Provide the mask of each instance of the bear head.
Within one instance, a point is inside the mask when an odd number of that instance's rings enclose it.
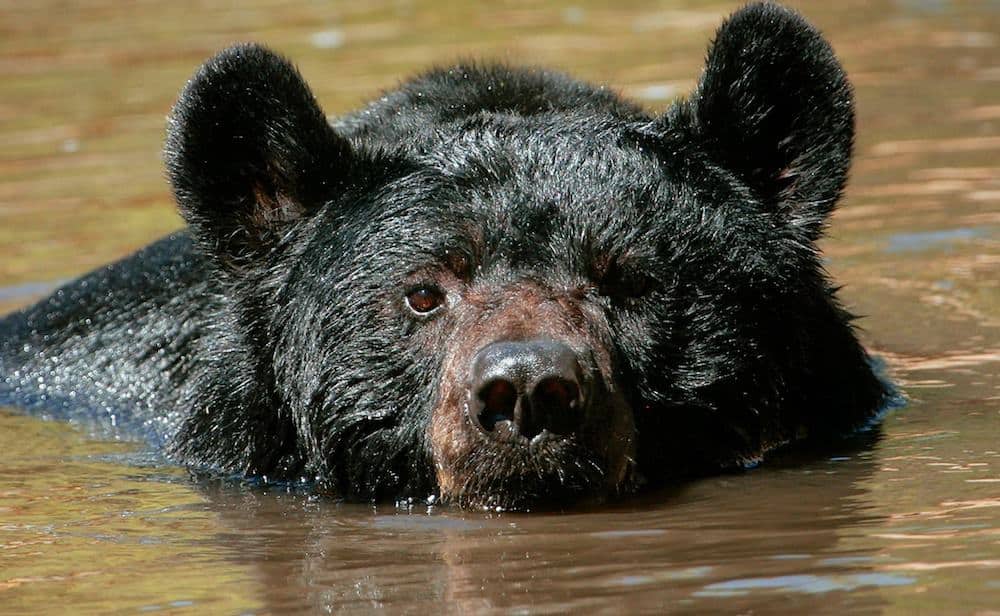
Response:
[[[243,340],[269,408],[255,411],[259,421],[240,423],[238,430],[281,430],[302,465],[342,495],[373,499],[437,493],[446,500],[468,506],[519,508],[626,492],[643,482],[756,463],[764,452],[805,435],[848,429],[869,419],[884,395],[822,269],[816,243],[845,183],[852,149],[854,118],[851,88],[830,47],[815,29],[794,13],[767,2],[742,8],[720,27],[695,92],[652,116],[606,92],[545,71],[467,65],[426,74],[363,111],[331,125],[297,71],[286,60],[257,45],[234,46],[208,62],[186,87],[171,118],[166,155],[175,195],[199,248],[209,257],[234,312],[231,334]],[[226,432],[225,420],[211,417],[190,430]],[[242,456],[264,455],[240,450],[222,464],[253,468]]]

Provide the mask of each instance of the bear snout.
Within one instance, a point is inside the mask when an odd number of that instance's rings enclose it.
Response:
[[[470,367],[468,417],[476,428],[493,439],[525,444],[535,444],[551,438],[567,437],[575,433],[584,423],[586,411],[585,403],[590,383],[573,350],[565,343],[544,339],[523,341],[504,341],[488,344],[475,354]]]

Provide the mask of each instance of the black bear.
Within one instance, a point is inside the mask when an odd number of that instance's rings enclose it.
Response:
[[[165,157],[176,201],[189,226],[120,262],[91,273],[0,323],[0,397],[5,403],[143,436],[185,465],[282,481],[308,480],[346,499],[426,497],[470,507],[528,508],[624,494],[643,484],[756,463],[765,452],[799,439],[842,433],[869,422],[888,399],[889,387],[876,376],[823,269],[816,243],[846,181],[854,132],[852,90],[827,41],[796,13],[769,2],[741,8],[719,28],[695,92],[656,116],[611,92],[547,70],[468,64],[427,72],[331,124],[290,62],[257,44],[231,47],[208,61],[185,87],[170,117]]]

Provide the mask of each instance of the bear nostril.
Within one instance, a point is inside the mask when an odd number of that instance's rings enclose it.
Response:
[[[515,418],[515,409],[517,404],[518,392],[513,383],[505,380],[493,380],[479,389],[478,396],[481,407],[477,415],[477,420],[480,426],[487,432],[492,432],[502,422],[513,422]]]
[[[562,410],[569,410],[577,405],[579,397],[579,389],[575,383],[567,379],[555,377],[546,379],[537,384],[533,393],[533,399],[537,406],[548,406]]]
[[[541,380],[534,388],[531,395],[531,427],[525,435],[530,438],[543,430],[565,436],[575,432],[582,422],[581,397],[580,388],[574,380],[558,377],[552,377]]]

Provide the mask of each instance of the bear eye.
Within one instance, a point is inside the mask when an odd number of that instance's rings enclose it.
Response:
[[[651,287],[651,278],[643,272],[612,265],[602,279],[599,286],[599,292],[605,296],[624,298],[636,298],[645,294]]]
[[[427,315],[434,312],[445,303],[445,296],[442,290],[433,285],[423,285],[410,290],[406,295],[405,300],[408,307],[415,313],[419,315]]]

